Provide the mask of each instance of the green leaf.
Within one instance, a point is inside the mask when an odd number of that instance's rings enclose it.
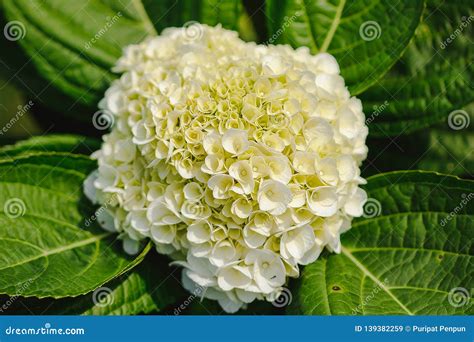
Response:
[[[154,254],[151,258],[147,258],[147,262],[142,263],[127,276],[125,280],[113,288],[112,298],[107,306],[107,297],[103,303],[98,303],[81,313],[87,315],[128,315],[154,313],[161,311],[176,301],[179,296],[183,294],[182,286],[177,280],[180,270],[168,266],[169,260],[165,257]],[[95,294],[99,294],[98,289]]]
[[[360,0],[353,1],[339,0],[300,0],[296,1],[288,0],[267,0],[267,9],[270,43],[283,43],[290,44],[294,47],[306,46],[314,53],[326,51],[334,55],[341,67],[341,73],[353,95],[361,93],[387,72],[398,59],[408,44],[419,23],[424,4],[422,0],[402,1],[376,1],[368,2]]]
[[[418,168],[420,169],[436,171],[470,178],[474,180],[474,125],[470,124],[474,119],[474,103],[467,106],[456,115],[461,115],[460,119],[464,118],[468,121],[459,121],[459,125],[455,125],[454,118],[445,123],[434,127],[428,131],[428,149],[424,150],[422,156],[418,160]]]
[[[428,0],[424,16],[426,20],[418,29],[414,40],[401,60],[391,72],[373,87],[364,93],[361,98],[369,124],[370,134],[374,136],[387,136],[406,134],[431,125],[447,118],[452,111],[460,109],[474,100],[474,66],[472,62],[474,58],[474,45],[472,39],[474,33],[473,16],[474,4],[471,0],[452,1]]]
[[[228,29],[239,30],[239,23],[243,10],[241,1],[235,0],[163,0],[159,1],[151,0],[143,0],[143,4],[153,22],[156,29],[159,32],[168,27],[179,27],[189,22],[195,21],[213,26],[219,24]]]
[[[15,298],[7,297],[0,301],[0,310],[5,304],[4,312],[11,315],[23,315],[27,314],[46,315],[135,315],[161,312],[177,300],[183,293],[180,283],[176,279],[178,270],[168,266],[168,259],[155,253],[149,253],[144,261],[134,269],[119,277],[88,294],[74,298],[65,298],[57,300],[19,297]]]
[[[15,20],[21,22],[24,28],[24,37],[18,41],[26,51],[41,74],[58,88],[81,103],[91,106],[95,106],[102,96],[104,91],[115,77],[109,70],[120,55],[123,47],[129,44],[139,42],[148,35],[155,34],[154,28],[146,14],[140,1],[133,0],[117,1],[101,0],[65,2],[60,0],[43,1],[35,0],[5,0],[4,5],[7,18],[11,21]]]
[[[370,148],[368,157],[362,168],[362,173],[364,177],[384,172],[398,170],[415,170],[419,169],[440,172],[467,178],[474,179],[474,125],[467,123],[474,122],[474,105],[472,104],[457,112],[468,121],[459,121],[457,126],[453,125],[454,120],[448,120],[429,129],[401,136],[396,139],[388,138],[369,137],[367,144]]]
[[[375,217],[358,219],[353,224],[352,229],[343,235],[341,255],[329,254],[305,268],[293,291],[293,302],[289,312],[303,314],[337,315],[360,314],[367,315],[390,314],[395,315],[474,314],[471,290],[474,286],[474,232],[472,223],[474,218],[474,182],[429,172],[412,171],[382,174],[369,178],[367,187],[369,201],[365,208],[366,215]],[[449,293],[457,292],[457,297]]]
[[[22,92],[10,82],[0,76],[0,144],[17,139],[20,139],[26,136],[30,136],[41,132],[38,125],[32,117],[29,108],[31,107]],[[0,60],[0,68],[1,70],[2,60]]]
[[[55,135],[35,136],[29,139],[20,141],[12,145],[5,146],[0,148],[0,159],[11,158],[22,155],[35,154],[39,152],[65,152],[88,155],[100,148],[100,143],[97,139],[75,135],[62,134],[64,135]]]
[[[0,259],[0,293],[12,296],[21,291],[22,296],[51,297],[58,298],[83,294],[91,291],[137,265],[144,257],[149,250],[149,246],[139,255],[135,257],[126,256],[116,241],[116,234],[106,232],[98,227],[94,219],[88,228],[85,224],[85,219],[93,216],[94,210],[82,194],[82,183],[89,172],[96,168],[96,163],[85,156],[62,153],[45,153],[0,161],[0,244],[2,252]]]
[[[456,175],[474,178],[474,130],[458,131],[454,131],[445,127],[441,128],[436,127],[429,130],[429,148],[418,163],[419,169],[436,171]]]
[[[155,25],[159,30],[169,26],[181,26],[188,21],[195,20],[213,25],[221,23],[226,27],[236,29],[242,11],[240,0],[200,1],[181,0],[175,1],[145,1],[147,9],[141,0],[78,0],[68,4],[62,0],[51,0],[46,2],[38,0],[4,0],[4,6],[7,20],[21,22],[20,29],[24,36],[18,41],[29,56],[41,75],[57,88],[75,100],[73,107],[78,103],[86,106],[95,107],[112,81],[116,76],[110,70],[122,53],[123,47],[142,41],[147,36],[157,35]],[[49,89],[49,83],[43,90]]]
[[[39,106],[44,106],[60,113],[65,116],[77,118],[88,118],[91,114],[91,108],[81,104],[77,101],[67,97],[52,85],[50,81],[42,78],[31,59],[27,54],[20,46],[17,41],[12,41],[2,38],[0,41],[0,49],[2,53],[0,57],[0,75],[5,83],[1,87],[3,93],[5,85],[14,85],[23,91],[27,98],[20,104],[23,105],[30,100],[34,101],[33,114],[37,112]],[[2,5],[0,5],[0,26],[5,28],[8,22],[2,9]],[[29,133],[33,134],[36,132],[27,126]],[[14,109],[11,113],[15,114],[19,109]],[[21,132],[25,136],[24,128]],[[20,130],[21,127],[14,126]]]

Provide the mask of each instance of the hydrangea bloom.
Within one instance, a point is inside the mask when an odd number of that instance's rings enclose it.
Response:
[[[159,36],[126,48],[114,70],[123,74],[107,91],[99,106],[104,112],[113,114],[114,124],[110,133],[104,136],[102,148],[94,154],[98,161],[99,169],[85,183],[86,195],[108,208],[101,212],[100,220],[104,228],[120,232],[126,251],[136,252],[140,240],[151,239],[160,253],[170,255],[183,269],[183,284],[191,291],[195,285],[205,288],[204,297],[217,300],[226,311],[233,312],[256,299],[276,300],[289,277],[299,277],[299,265],[306,265],[316,260],[324,247],[335,252],[340,252],[340,234],[350,228],[351,218],[361,215],[366,195],[358,186],[364,182],[358,169],[367,152],[365,141],[368,132],[360,101],[349,94],[335,59],[326,52],[312,56],[307,48],[292,49],[288,46],[266,46],[243,42],[233,31],[199,25],[200,35],[188,40],[184,29],[168,28]]]

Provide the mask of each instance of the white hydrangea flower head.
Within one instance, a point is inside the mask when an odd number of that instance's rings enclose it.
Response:
[[[292,49],[288,46],[265,46],[241,41],[235,31],[201,25],[201,34],[193,40],[185,39],[184,28],[168,28],[161,35],[127,47],[114,69],[123,75],[111,85],[98,106],[114,116],[114,124],[110,133],[104,136],[102,148],[94,154],[100,167],[85,183],[86,192],[96,203],[107,204],[107,212],[100,212],[106,229],[114,229],[120,233],[127,252],[137,252],[140,240],[153,240],[159,253],[170,255],[183,269],[183,283],[190,291],[196,286],[205,287],[204,297],[217,300],[226,311],[234,312],[256,299],[276,300],[289,278],[299,276],[299,266],[315,262],[324,247],[336,253],[340,251],[340,234],[350,228],[352,218],[361,215],[367,194],[358,186],[364,183],[359,168],[367,153],[365,142],[368,131],[360,101],[349,94],[335,59],[327,53],[311,55],[307,48]]]

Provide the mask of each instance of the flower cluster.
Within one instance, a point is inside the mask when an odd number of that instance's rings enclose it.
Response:
[[[120,232],[127,252],[136,252],[140,240],[151,238],[159,252],[170,255],[183,269],[183,284],[190,290],[196,285],[206,288],[202,296],[217,300],[226,311],[233,312],[256,299],[276,300],[288,278],[299,276],[299,265],[306,265],[316,260],[324,247],[335,252],[340,252],[340,234],[350,228],[351,218],[361,215],[366,193],[357,186],[364,183],[358,167],[368,152],[365,143],[367,134],[361,102],[349,94],[335,59],[325,52],[312,56],[307,48],[293,49],[288,46],[265,46],[244,42],[232,31],[196,24],[201,33],[193,39],[187,39],[184,29],[168,28],[159,36],[126,48],[114,70],[123,74],[107,91],[99,106],[114,116],[114,125],[110,133],[104,136],[102,148],[94,154],[100,168],[86,180],[85,193],[97,203],[108,203],[107,210],[101,211],[99,220],[104,228]]]

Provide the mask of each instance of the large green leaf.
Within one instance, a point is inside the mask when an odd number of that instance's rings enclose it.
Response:
[[[397,1],[384,0],[378,1],[370,1],[358,0],[353,1],[339,0],[267,0],[267,8],[270,42],[287,43],[295,47],[306,46],[314,53],[326,51],[334,55],[340,65],[342,74],[352,94],[358,94],[367,88],[385,73],[398,59],[408,44],[419,23],[423,7],[423,0]]]
[[[123,47],[141,40],[148,35],[155,34],[155,30],[144,10],[140,1],[132,0],[120,1],[98,0],[65,2],[61,0],[42,1],[36,0],[5,0],[4,5],[8,20],[22,23],[24,31],[24,38],[18,39],[42,75],[57,87],[81,103],[95,106],[114,77],[109,70],[120,55]]]
[[[134,269],[89,293],[75,298],[66,298],[54,300],[49,298],[43,299],[18,297],[14,298],[10,297],[0,298],[0,309],[5,305],[4,313],[12,315],[26,315],[30,314],[43,315],[135,315],[161,312],[177,301],[179,297],[184,294],[180,284],[177,280],[180,270],[168,267],[168,259],[153,253],[149,253],[144,261]]]
[[[474,46],[472,39],[474,32],[474,2],[470,0],[449,1],[435,0],[428,0],[425,12],[425,21],[418,29],[414,40],[401,60],[389,74],[361,96],[366,115],[369,119],[369,126],[371,135],[383,136],[405,134],[428,126],[432,124],[447,119],[450,113],[461,108],[474,100]]]
[[[94,219],[88,228],[84,220],[93,216],[94,210],[82,195],[82,184],[88,173],[96,167],[96,163],[85,156],[62,153],[44,153],[0,161],[0,244],[2,252],[0,259],[0,293],[4,294],[55,298],[80,295],[91,291],[130,269],[141,261],[150,247],[145,248],[141,254],[136,257],[127,256],[116,243],[116,235],[98,228]]]
[[[228,29],[239,30],[239,20],[243,12],[241,1],[235,0],[162,0],[158,1],[154,0],[143,0],[144,6],[158,32],[168,27],[179,27],[189,22],[197,21],[203,23],[213,26],[220,24]]]
[[[369,199],[366,209],[366,216],[374,216],[355,221],[351,230],[344,234],[342,241],[343,246],[342,253],[327,255],[305,268],[293,291],[293,303],[290,309],[292,313],[329,315],[356,314],[370,315],[385,314],[417,315],[446,314],[474,314],[471,290],[474,286],[474,182],[434,173],[413,171],[386,173],[369,178],[367,188]]]
[[[92,295],[88,295],[88,301],[92,298],[93,303],[95,298],[95,304],[81,313],[87,315],[128,315],[154,313],[161,311],[165,309],[176,301],[184,292],[181,285],[178,281],[180,270],[168,267],[169,259],[155,254],[141,264],[135,269],[122,281],[115,286],[112,284],[111,291],[111,297],[106,297],[101,302],[98,295],[100,290],[96,290]],[[47,311],[50,313],[57,311],[54,304],[52,310]],[[61,305],[68,310],[68,305]],[[107,286],[101,291],[107,290]]]
[[[85,137],[76,135],[63,134],[59,135],[54,135],[34,136],[29,139],[20,141],[12,145],[8,145],[0,148],[0,159],[11,158],[22,155],[34,154],[40,152],[65,152],[88,155],[100,148],[100,141],[93,138]]]
[[[20,139],[33,134],[38,134],[41,132],[37,124],[32,117],[28,109],[31,107],[24,95],[20,90],[7,80],[0,76],[0,144],[16,139]],[[2,61],[0,58],[0,69],[2,69]]]
[[[2,53],[0,56],[0,76],[3,80],[3,84],[0,88],[3,94],[7,86],[16,86],[26,95],[21,105],[25,105],[30,100],[34,102],[33,113],[28,114],[35,114],[39,111],[41,106],[57,111],[62,115],[66,115],[70,117],[81,117],[88,118],[95,111],[71,98],[67,97],[51,84],[50,80],[44,79],[37,70],[28,55],[15,40],[11,41],[6,39],[3,34],[0,38],[0,49]],[[3,10],[3,5],[0,3],[0,26],[5,28],[8,23],[8,21]],[[20,130],[25,138],[25,131],[21,126],[15,125],[14,129]],[[29,134],[35,134],[35,131],[27,127]],[[9,113],[14,115],[19,109],[14,109]],[[45,121],[41,115],[39,124],[43,124]],[[24,119],[26,115],[21,117]]]
[[[424,170],[440,172],[467,178],[474,179],[474,125],[466,123],[474,122],[474,105],[471,104],[458,113],[465,116],[468,121],[459,121],[457,128],[448,122],[443,122],[434,126],[429,129],[401,136],[396,139],[391,138],[369,137],[367,144],[370,148],[368,157],[362,168],[362,173],[365,177],[383,172],[398,170]]]
[[[418,168],[420,169],[437,171],[457,175],[474,178],[474,129],[462,131],[455,131],[445,128],[435,128],[429,130],[429,148],[418,163]]]
[[[78,0],[71,2],[60,0],[41,1],[37,0],[4,0],[4,6],[7,18],[11,23],[15,23],[20,31],[18,40],[42,76],[57,88],[71,97],[78,103],[95,107],[112,80],[116,77],[110,70],[122,53],[122,47],[142,41],[146,36],[157,35],[156,27],[160,29],[169,26],[180,26],[189,21],[194,20],[214,25],[220,22],[226,27],[236,28],[242,11],[240,1],[235,0],[215,1],[192,1],[188,0],[168,1],[146,1],[146,8],[141,0]]]

